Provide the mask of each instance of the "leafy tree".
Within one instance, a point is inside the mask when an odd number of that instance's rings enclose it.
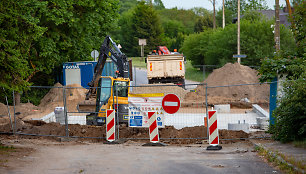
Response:
[[[126,14],[125,18],[123,18],[128,20],[126,21],[122,21],[121,30],[121,35],[125,35],[121,41],[123,46],[123,50],[127,55],[132,56],[136,56],[140,54],[140,48],[138,44],[138,39],[147,39],[147,44],[145,47],[145,54],[151,51],[161,44],[161,36],[163,32],[160,21],[158,15],[152,6],[145,3],[145,1],[140,1],[137,5],[131,12],[130,14]],[[130,20],[126,19],[130,16]],[[130,30],[127,33],[126,30]]]
[[[183,45],[183,50],[187,58],[191,59],[193,64],[197,63],[206,64],[219,65],[221,66],[228,62],[236,61],[231,57],[237,53],[237,24],[232,24],[227,26],[223,29],[218,29],[215,31],[205,31],[201,33],[188,36],[185,41]],[[260,60],[266,57],[274,55],[274,35],[271,28],[272,21],[260,20],[247,20],[245,19],[241,21],[241,53],[247,55],[248,57],[242,60],[242,63],[246,65],[253,65],[257,66],[260,65]],[[289,51],[294,50],[295,46],[293,37],[291,32],[286,28],[282,25],[281,32],[281,46],[283,50]],[[201,44],[203,46],[197,46]],[[191,49],[193,51],[188,51]]]
[[[195,24],[194,29],[195,32],[200,32],[208,28],[213,28],[213,14],[209,11],[207,9],[201,8],[195,8],[193,9],[198,16],[198,17]]]
[[[190,34],[194,32],[194,28],[195,22],[198,17],[193,10],[188,10],[173,8],[171,9],[167,9],[159,10],[158,12],[161,17],[161,21],[162,25],[168,21],[169,20],[174,20],[179,21],[183,24],[185,29],[183,33]]]
[[[268,9],[268,7],[265,0],[240,0],[240,4],[241,8],[240,8],[242,15],[245,11],[252,10],[263,10]],[[237,16],[238,8],[238,0],[225,0],[225,8],[233,12],[235,16]]]
[[[57,0],[51,1],[25,0],[17,1],[1,0],[0,5],[0,26],[0,73],[4,75],[0,80],[0,86],[10,90],[23,91],[34,81],[39,85],[47,81],[50,82],[53,76],[36,80],[40,77],[45,77],[38,74],[51,74],[53,69],[66,61],[89,60],[91,50],[99,47],[107,32],[112,29],[112,24],[117,16],[118,4],[118,0],[106,0],[94,1],[90,0],[82,1]]]
[[[120,8],[119,13],[122,14],[122,13],[127,11],[135,7],[137,3],[137,0],[120,0],[119,3]]]
[[[226,26],[232,24],[234,16],[234,12],[226,8],[225,9],[225,24]],[[221,9],[217,11],[216,16],[216,23],[217,27],[222,27],[223,13],[222,9]]]
[[[276,77],[281,77],[285,76],[286,80],[283,84],[282,96],[279,96],[277,106],[273,113],[273,117],[275,118],[275,124],[270,126],[269,130],[273,133],[273,137],[277,140],[284,142],[299,140],[305,140],[306,134],[306,110],[304,106],[306,101],[306,80],[306,70],[305,37],[305,13],[306,1],[295,1],[294,7],[293,20],[292,30],[295,37],[297,48],[295,53],[289,52],[283,49],[274,56],[271,56],[262,60],[262,64],[259,72],[261,75],[261,82],[270,81]],[[286,44],[281,41],[281,45]]]

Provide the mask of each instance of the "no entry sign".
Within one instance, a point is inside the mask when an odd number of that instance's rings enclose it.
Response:
[[[169,114],[173,114],[177,112],[179,110],[180,106],[180,99],[174,94],[168,94],[165,96],[164,97],[162,101],[162,106],[165,112]]]

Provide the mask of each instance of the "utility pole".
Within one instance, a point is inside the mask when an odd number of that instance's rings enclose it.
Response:
[[[279,0],[275,0],[275,44],[276,52],[279,52],[280,50],[280,26],[279,11]]]
[[[237,55],[240,55],[240,0],[238,0],[238,13],[237,11],[238,15],[238,21],[237,19],[238,24],[238,26],[237,29],[238,27],[237,32]],[[240,65],[241,61],[240,57],[238,57],[238,58],[238,62]]]
[[[225,11],[224,0],[223,1],[223,16],[222,23],[222,27],[225,28]]]
[[[216,24],[215,11],[215,0],[213,0],[213,29],[216,29]]]

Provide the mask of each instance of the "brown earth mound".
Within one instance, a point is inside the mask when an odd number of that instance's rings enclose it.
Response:
[[[218,86],[223,86],[245,84],[250,84],[259,83],[258,72],[250,67],[241,65],[237,63],[233,64],[232,63],[228,63],[220,68],[213,71],[204,82],[210,87],[207,92],[208,96],[208,103],[213,104],[222,104],[235,103],[240,102],[246,98],[252,103],[267,103],[269,100],[269,87],[267,84],[257,85],[249,85],[226,87],[215,87]],[[192,92],[188,93],[185,97],[185,101],[192,101],[196,102],[205,100],[205,90],[202,86],[197,88],[196,92]]]
[[[76,104],[84,100],[86,95],[87,89],[84,89],[81,85],[75,84],[71,84],[73,85],[67,85],[66,88],[66,102],[67,106],[70,111],[76,111]],[[63,106],[63,86],[59,83],[58,83],[54,85],[54,86],[44,97],[41,101],[39,107],[44,108],[53,108],[59,106]]]
[[[176,129],[172,126],[167,126],[164,128],[160,128],[159,133],[161,141],[166,143],[173,144],[201,144],[203,139],[207,136],[207,128],[203,126],[187,127],[180,129]],[[17,132],[20,132],[28,134],[46,135],[65,136],[65,125],[61,125],[58,123],[42,123],[37,124],[33,122],[28,123],[18,120],[16,124],[17,128]],[[92,138],[91,140],[98,141],[94,138],[100,137],[101,138],[106,136],[106,126],[98,126],[80,125],[74,124],[69,126],[69,136],[84,137],[88,137]],[[148,128],[134,128],[128,127],[124,125],[120,125],[119,130],[120,139],[130,138],[134,140],[143,140],[148,141],[149,136],[149,132]],[[220,139],[226,139],[220,143],[229,143],[242,141],[238,139],[244,138],[248,138],[248,134],[242,131],[237,131],[219,130]],[[0,127],[0,132],[12,132],[9,123],[4,126]],[[193,138],[202,138],[200,139],[191,139]],[[85,141],[88,139],[80,139]]]

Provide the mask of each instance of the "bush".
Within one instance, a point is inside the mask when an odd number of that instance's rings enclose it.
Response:
[[[271,133],[273,133],[273,137],[277,140],[279,140],[283,142],[287,142],[305,139],[306,135],[306,109],[305,105],[306,101],[306,87],[305,78],[306,78],[305,74],[298,79],[294,81],[285,81],[283,88],[283,95],[279,102],[278,107],[274,110],[273,114],[275,118],[275,124],[271,128]]]

